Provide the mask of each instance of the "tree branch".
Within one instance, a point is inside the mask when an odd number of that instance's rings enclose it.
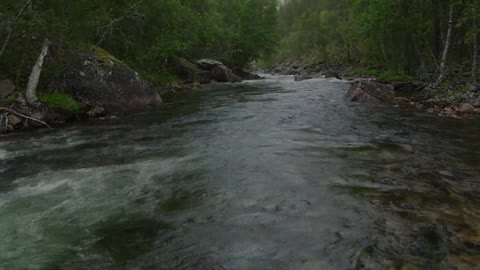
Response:
[[[15,28],[15,26],[18,20],[22,15],[26,9],[32,2],[32,0],[27,0],[27,1],[23,6],[19,12],[11,23],[9,28],[7,36],[0,50],[0,58],[8,45]]]
[[[0,111],[5,111],[9,113],[13,114],[26,119],[31,120],[33,121],[44,125],[50,129],[52,129],[52,127],[50,126],[45,122],[41,120],[28,116],[25,115],[17,112],[11,109],[4,107],[0,107]]]
[[[103,32],[100,39],[99,40],[96,45],[98,46],[102,44],[108,32],[113,32],[113,26],[117,23],[127,18],[134,18],[144,15],[135,11],[132,13],[133,10],[138,6],[144,2],[144,0],[140,0],[131,6],[124,15],[119,17],[112,20],[108,23],[98,28],[97,31],[98,33],[102,31]]]

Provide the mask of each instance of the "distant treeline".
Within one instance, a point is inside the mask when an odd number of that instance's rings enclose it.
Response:
[[[421,68],[440,75],[447,68],[462,66],[465,72],[476,74],[477,70],[478,47],[477,43],[479,27],[477,18],[480,11],[479,1],[474,0],[285,0],[279,11],[280,15],[280,29],[283,39],[280,50],[280,57],[284,59],[292,59],[301,57],[333,62],[350,62],[413,74]]]

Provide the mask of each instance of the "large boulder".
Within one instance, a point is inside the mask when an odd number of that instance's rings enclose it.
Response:
[[[9,96],[14,92],[16,87],[15,86],[10,80],[3,80],[1,81],[0,82],[0,98],[5,98]]]
[[[350,102],[373,103],[379,104],[386,103],[392,103],[394,100],[394,91],[392,86],[378,83],[370,81],[358,81],[354,83],[345,96],[346,101]]]
[[[196,61],[196,65],[200,70],[209,71],[211,80],[213,80],[217,82],[240,82],[242,81],[238,76],[234,74],[232,70],[227,67],[222,63],[218,61],[209,59],[203,59]]]
[[[95,47],[92,53],[80,53],[78,59],[71,64],[68,69],[61,74],[61,87],[77,101],[93,107],[102,107],[111,112],[141,111],[160,106],[162,101],[156,89],[140,77],[138,73],[133,70],[124,63],[116,59],[101,48]]]

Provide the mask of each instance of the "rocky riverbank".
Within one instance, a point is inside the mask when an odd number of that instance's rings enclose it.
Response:
[[[38,93],[41,104],[32,106],[26,102],[23,89],[19,89],[8,79],[0,81],[0,133],[6,133],[34,128],[45,127],[49,128],[74,121],[91,118],[106,119],[137,112],[158,109],[162,104],[162,95],[170,95],[176,92],[213,82],[224,83],[235,83],[244,80],[260,79],[259,76],[239,68],[230,68],[218,61],[207,59],[202,59],[192,63],[186,59],[178,58],[171,70],[177,79],[164,85],[155,85],[144,79],[134,70],[125,63],[117,59],[113,55],[98,47],[94,47],[90,52],[83,51],[78,53],[76,58],[63,68],[61,73],[56,78],[50,78],[50,83],[47,91]]]
[[[304,63],[300,61],[285,62],[270,70],[270,72],[287,75],[294,75],[296,82],[316,78],[333,78],[350,80],[355,82],[346,100],[365,102],[381,102],[401,105],[414,106],[416,109],[444,116],[458,118],[480,115],[480,82],[459,74],[468,74],[468,72],[462,72],[457,69],[447,74],[443,83],[434,86],[434,74],[422,73],[415,77],[383,71],[355,67],[351,65],[340,63],[333,64],[329,63]],[[387,92],[383,91],[378,92],[377,89],[392,89]],[[359,81],[368,81],[376,83],[355,83]],[[385,96],[393,95],[386,101]],[[352,92],[358,93],[352,96]]]

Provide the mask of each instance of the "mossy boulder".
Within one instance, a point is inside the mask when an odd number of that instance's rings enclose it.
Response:
[[[162,103],[162,101],[156,89],[146,81],[141,78],[139,74],[101,48],[95,47],[89,52],[83,52],[79,53],[77,59],[60,75],[60,87],[76,101],[91,107],[101,106],[110,112],[119,112],[142,111],[157,107]]]

